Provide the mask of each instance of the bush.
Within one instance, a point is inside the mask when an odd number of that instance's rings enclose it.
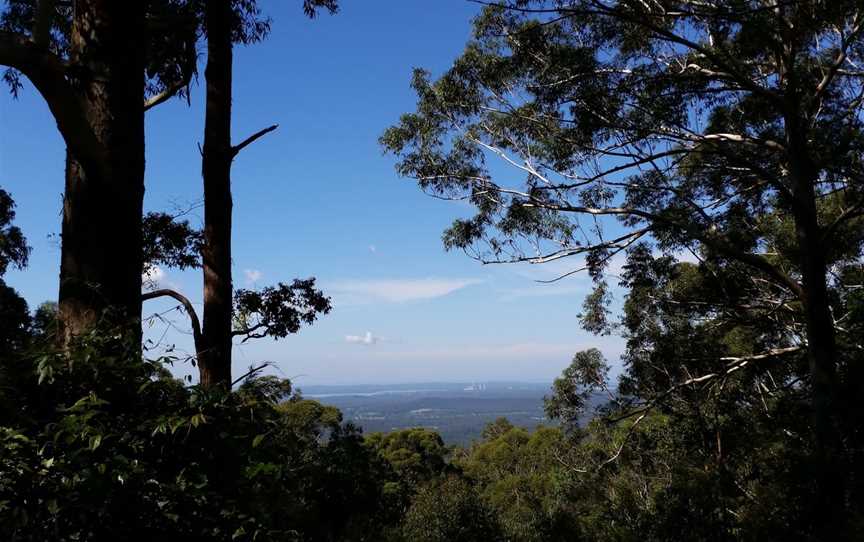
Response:
[[[4,390],[15,390],[14,407],[5,408],[0,423],[0,531],[9,541],[154,539],[158,537],[218,540],[328,540],[361,536],[380,506],[379,462],[365,447],[358,429],[341,423],[340,415],[293,392],[289,381],[268,377],[249,379],[234,392],[185,387],[165,369],[166,360],[141,360],[135,341],[104,330],[81,337],[69,350],[34,349],[0,358],[0,384]]]

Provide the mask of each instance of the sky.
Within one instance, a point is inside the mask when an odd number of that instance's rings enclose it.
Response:
[[[384,155],[377,141],[383,130],[415,107],[415,96],[408,83],[414,66],[439,74],[450,66],[470,37],[470,21],[479,7],[465,0],[345,0],[339,15],[305,19],[298,1],[261,1],[262,9],[273,18],[272,32],[266,42],[236,49],[232,130],[236,142],[272,123],[280,128],[245,149],[236,160],[232,172],[234,206],[233,271],[235,288],[257,288],[314,275],[333,303],[333,312],[284,340],[261,339],[234,346],[234,375],[269,361],[268,372],[290,378],[300,385],[488,381],[549,381],[560,374],[576,351],[597,346],[614,364],[624,348],[620,337],[595,337],[579,328],[578,314],[591,280],[583,273],[551,285],[536,283],[580,266],[577,260],[542,265],[483,266],[460,252],[444,252],[440,234],[455,218],[471,211],[463,205],[426,197],[411,180],[396,176],[393,157]],[[33,305],[56,298],[59,268],[59,235],[65,149],[47,107],[33,88],[27,84],[17,100],[0,92],[0,184],[17,202],[17,220],[33,249],[28,270],[10,271],[4,279]],[[146,210],[172,212],[192,207],[203,198],[198,145],[203,136],[203,76],[192,88],[191,106],[180,100],[169,101],[146,114]],[[145,336],[162,346],[174,344],[178,353],[192,348],[186,319],[168,300],[147,301],[143,317],[162,312],[173,324],[151,318]],[[201,308],[201,272],[158,269],[151,276],[160,286],[177,288]],[[195,375],[195,368],[179,361],[173,368],[177,375]],[[201,225],[201,208],[188,214],[194,225]]]

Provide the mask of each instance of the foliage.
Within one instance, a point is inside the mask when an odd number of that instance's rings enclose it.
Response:
[[[144,216],[143,223],[144,269],[159,265],[181,269],[194,268],[200,267],[200,253],[203,240],[202,232],[194,228],[185,220],[177,220],[177,217],[164,213],[149,213]]]
[[[279,283],[275,286],[266,287],[259,291],[241,289],[234,292],[234,334],[242,336],[244,341],[253,338],[271,337],[277,339],[297,332],[303,324],[312,325],[320,314],[328,314],[331,309],[330,298],[315,288],[315,278],[296,279],[290,284]]]
[[[564,479],[561,465],[555,457],[565,446],[565,436],[559,428],[539,428],[532,433],[520,428],[511,428],[505,432],[491,435],[481,442],[474,445],[458,463],[467,478],[478,484],[484,502],[493,510],[507,540],[571,540],[577,532],[567,511],[569,507],[562,486]]]
[[[405,540],[421,542],[480,542],[504,540],[491,511],[486,507],[474,488],[467,482],[456,477],[448,477],[442,480],[423,487],[418,494],[407,513],[402,529],[402,535]]]
[[[860,2],[791,1],[767,10],[761,2],[667,2],[515,0],[487,4],[474,22],[474,35],[454,65],[438,77],[417,69],[412,80],[418,104],[380,137],[383,148],[397,157],[397,170],[433,196],[470,202],[474,215],[457,219],[444,235],[445,248],[459,248],[483,262],[545,262],[578,257],[570,273],[587,270],[596,285],[585,301],[581,324],[594,333],[609,333],[618,323],[627,341],[617,399],[607,408],[607,423],[624,433],[592,430],[607,443],[605,457],[576,462],[577,470],[612,472],[639,439],[645,422],[662,418],[670,427],[663,440],[643,451],[675,462],[660,472],[667,480],[657,492],[644,489],[644,515],[616,507],[618,521],[627,514],[637,522],[626,529],[656,539],[730,539],[767,533],[833,539],[847,537],[864,510],[861,476],[861,346],[857,320],[864,239],[862,73],[853,67],[864,58]],[[548,412],[571,426],[581,410],[587,390],[613,388],[599,359],[585,351],[555,384]],[[622,321],[611,322],[609,268],[615,257],[627,257],[619,280],[627,294]]]
[[[374,463],[356,429],[340,423],[332,411],[294,395],[289,382],[271,378],[248,379],[233,393],[186,387],[169,376],[163,361],[141,360],[135,343],[103,329],[79,338],[73,347],[60,353],[46,347],[28,349],[25,354],[2,357],[1,388],[14,390],[14,403],[4,401],[0,482],[0,524],[7,540],[82,540],[127,538],[186,537],[219,540],[327,540],[364,522],[363,515],[374,513],[381,497]]]
[[[19,227],[11,225],[15,217],[15,204],[9,193],[0,188],[0,276],[4,275],[10,264],[20,269],[26,266],[30,250]]]
[[[596,348],[576,353],[571,363],[563,372],[561,377],[555,379],[552,386],[552,395],[545,399],[545,412],[550,419],[558,419],[570,426],[575,425],[585,415],[586,402],[592,394],[598,391],[607,389],[609,367],[601,352]]]
[[[393,467],[399,477],[409,485],[414,486],[441,476],[447,469],[447,458],[449,452],[440,436],[431,430],[423,428],[412,428],[384,434],[376,433],[369,435],[366,439],[366,443],[370,447]]]

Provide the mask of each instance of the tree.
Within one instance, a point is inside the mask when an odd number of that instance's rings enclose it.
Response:
[[[447,469],[447,461],[448,451],[439,433],[423,428],[412,428],[388,433],[373,433],[366,438],[367,445],[388,462],[392,465],[397,474],[404,483],[414,490],[420,484],[441,476]]]
[[[478,209],[474,218],[457,220],[444,236],[446,247],[464,249],[483,262],[545,262],[581,255],[598,288],[593,307],[608,301],[603,271],[614,257],[642,240],[669,254],[690,251],[705,260],[743,267],[752,276],[761,303],[793,313],[798,326],[784,328],[780,347],[752,353],[746,358],[782,363],[788,344],[802,344],[807,355],[818,486],[813,498],[816,530],[824,536],[843,522],[845,474],[850,458],[843,445],[844,385],[840,382],[851,352],[838,352],[838,336],[847,333],[834,320],[842,314],[828,289],[833,285],[845,292],[854,285],[836,271],[860,264],[864,186],[861,182],[862,130],[861,16],[858,1],[768,3],[752,1],[713,3],[581,0],[566,3],[540,0],[490,3],[475,22],[475,38],[450,70],[433,83],[426,72],[417,71],[412,84],[419,95],[418,108],[385,133],[381,144],[399,157],[398,172],[416,179],[421,188],[439,197],[469,200]],[[499,158],[521,177],[506,182],[487,161]],[[789,234],[774,236],[778,223]]]
[[[505,540],[495,517],[483,502],[475,489],[462,479],[452,476],[423,486],[407,512],[402,529],[403,539],[421,542],[442,542],[449,541],[472,542]]]
[[[59,303],[59,319],[66,340],[93,326],[109,308],[125,322],[129,331],[140,336],[142,251],[141,228],[144,187],[144,111],[181,91],[191,76],[195,58],[194,39],[190,48],[186,4],[169,0],[130,4],[89,0],[62,2],[51,0],[9,0],[0,14],[0,64],[10,67],[3,76],[15,95],[22,86],[20,75],[24,75],[42,95],[56,121],[67,148],[66,183],[64,195]]]
[[[12,224],[15,217],[15,204],[9,193],[0,188],[0,320],[2,324],[0,332],[0,356],[4,356],[19,348],[26,339],[30,325],[30,317],[26,301],[18,295],[16,291],[7,285],[2,278],[10,265],[22,269],[26,266],[30,251],[25,238],[20,229]]]
[[[27,261],[31,250],[20,228],[12,224],[16,214],[14,201],[9,193],[0,188],[0,276],[4,275],[10,265],[22,269],[27,265]]]
[[[555,379],[552,386],[552,394],[544,399],[545,412],[550,419],[557,419],[569,426],[574,426],[585,416],[589,400],[593,393],[600,391],[609,391],[607,385],[609,368],[601,352],[595,348],[575,354],[571,364],[563,372],[561,377]]]
[[[204,229],[200,234],[165,215],[154,214],[154,231],[163,233],[153,235],[153,241],[168,239],[175,240],[167,254],[163,251],[156,260],[183,267],[192,266],[196,263],[188,258],[196,249],[200,249],[200,265],[203,271],[203,325],[186,297],[175,291],[164,289],[144,294],[144,299],[167,296],[177,299],[184,307],[191,320],[201,384],[205,386],[232,386],[231,367],[233,339],[239,336],[245,340],[267,336],[281,338],[298,331],[301,323],[311,324],[319,314],[330,311],[329,299],[314,287],[314,279],[296,280],[290,285],[282,284],[257,292],[247,290],[233,291],[231,271],[231,239],[232,223],[231,164],[242,149],[278,127],[274,124],[252,135],[236,145],[232,144],[231,123],[233,57],[234,43],[251,44],[262,40],[270,31],[270,20],[262,17],[256,1],[208,0],[201,7],[202,31],[207,43],[205,132],[202,153],[202,175],[204,183]],[[312,19],[321,7],[334,14],[338,8],[335,0],[303,0],[304,13]]]
[[[562,489],[563,470],[560,458],[567,445],[565,435],[559,428],[539,427],[532,433],[522,428],[506,426],[506,420],[500,419],[488,425],[484,432],[484,439],[476,443],[456,462],[467,479],[475,483],[485,505],[495,512],[496,521],[501,527],[507,540],[580,540],[571,505]]]
[[[232,142],[230,125],[232,93],[233,43],[256,43],[269,32],[269,20],[261,20],[255,2],[233,2],[229,0],[210,0],[205,3],[204,18],[207,35],[208,58],[205,73],[207,84],[205,132],[202,158],[205,216],[202,256],[204,304],[202,343],[198,352],[202,385],[231,385],[232,338],[242,334],[248,338],[258,332],[259,336],[269,334],[277,337],[296,332],[299,325],[288,324],[281,333],[267,323],[279,320],[270,318],[275,310],[296,303],[295,291],[305,290],[308,323],[314,320],[316,312],[329,312],[329,301],[312,288],[314,281],[306,289],[297,281],[292,289],[282,285],[253,300],[244,292],[239,297],[241,318],[250,312],[266,315],[261,319],[236,331],[232,329],[234,311],[231,271],[231,241],[232,207],[230,172],[232,161],[242,149],[264,135],[276,129],[275,124],[254,134],[235,146]],[[314,17],[318,7],[324,7],[334,14],[337,8],[335,0],[304,0],[303,7],[308,17]],[[281,294],[271,311],[254,309],[263,308]],[[296,310],[290,313],[296,319]]]

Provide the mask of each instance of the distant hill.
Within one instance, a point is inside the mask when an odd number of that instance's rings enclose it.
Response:
[[[447,444],[468,444],[479,437],[485,425],[500,417],[505,417],[515,425],[529,429],[556,423],[547,419],[543,410],[543,397],[550,392],[550,384],[516,382],[474,383],[455,383],[406,384],[385,386],[366,385],[354,386],[307,386],[302,388],[303,396],[340,408],[346,421],[352,421],[366,432],[386,432],[413,427],[425,427],[438,431]]]

